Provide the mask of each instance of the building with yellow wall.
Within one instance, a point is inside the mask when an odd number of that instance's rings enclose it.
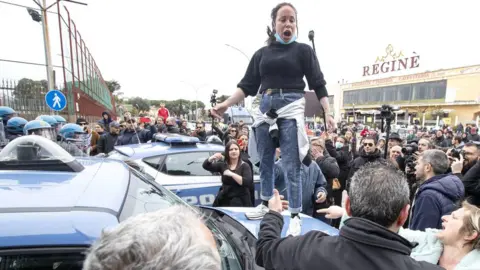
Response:
[[[342,118],[351,121],[355,120],[369,124],[380,122],[378,110],[382,104],[389,104],[393,106],[399,106],[400,110],[396,112],[396,118],[397,124],[405,124],[410,120],[411,125],[416,119],[423,125],[429,126],[443,123],[453,125],[474,121],[478,123],[480,115],[480,65],[441,70],[431,71],[407,75],[343,84],[339,85],[341,92],[340,99]]]

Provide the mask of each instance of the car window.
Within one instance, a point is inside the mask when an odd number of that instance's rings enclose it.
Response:
[[[151,167],[157,170],[159,170],[163,162],[166,157],[165,155],[161,156],[158,156],[146,158],[142,159],[144,160],[142,161]]]
[[[172,154],[167,156],[165,161],[161,169],[161,172],[169,175],[176,176],[212,176],[213,174],[207,170],[203,169],[203,163],[209,156],[209,152],[191,152],[189,153]]]
[[[176,204],[181,204],[185,205],[186,203],[162,187],[157,185],[152,185],[138,172],[131,170],[129,188],[125,200],[124,205],[120,213],[120,222],[132,216],[147,212],[152,212],[157,210],[164,209]]]
[[[83,262],[86,256],[81,252],[74,252],[76,253],[44,254],[33,253],[35,254],[10,255],[0,256],[0,269],[5,270],[13,269],[18,270],[40,269],[38,270],[46,269],[50,269],[61,270],[65,269],[74,270],[78,269],[79,270],[83,268]],[[32,253],[36,251],[33,249]]]

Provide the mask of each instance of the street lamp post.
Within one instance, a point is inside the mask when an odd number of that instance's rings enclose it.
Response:
[[[182,79],[181,83],[184,83],[190,86],[194,89],[196,94],[195,97],[195,113],[196,121],[198,118],[198,92],[199,88],[205,86],[205,85],[198,86],[198,87],[187,81],[183,81]]]
[[[41,12],[41,16],[39,16],[38,12],[32,9],[28,8],[27,11],[31,16],[33,20],[37,22],[41,22],[42,26],[44,43],[45,57],[47,73],[47,80],[48,90],[54,89],[53,64],[52,66],[51,52],[49,32],[47,14],[48,9],[49,9],[62,0],[57,0],[54,3],[47,7],[47,0],[42,0],[42,4],[36,0],[33,1],[39,6]],[[87,5],[87,4],[70,0],[63,0],[64,1],[83,5]],[[38,17],[41,17],[41,21],[39,21]]]

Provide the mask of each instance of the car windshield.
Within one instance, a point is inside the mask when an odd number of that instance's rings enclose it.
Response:
[[[151,199],[144,199],[141,204],[131,204],[129,199],[125,206],[126,216],[131,216],[132,213],[137,212],[142,212],[136,210],[137,207],[153,210],[180,204],[190,207],[200,215],[202,215],[201,211],[198,208],[191,206],[167,189],[155,182],[153,178],[131,166],[132,168],[132,174],[158,188],[162,192],[158,193],[150,194],[156,197],[160,196],[156,203]],[[222,260],[222,270],[238,270],[242,269],[238,259],[231,245],[227,238],[218,227],[215,223],[218,221],[211,217],[204,217],[205,225],[209,228],[217,243],[217,248]],[[131,183],[129,194],[138,186],[136,185],[143,183]],[[146,205],[145,201],[149,201],[153,203]],[[163,203],[159,203],[160,200]]]
[[[61,251],[57,252],[52,250],[50,253],[44,253],[40,248],[39,250],[31,249],[32,254],[24,254],[0,255],[0,270],[7,270],[12,269],[19,270],[28,269],[49,270],[54,269],[58,270],[67,269],[74,270],[79,269],[77,270],[83,269],[84,251],[66,253]],[[23,251],[18,253],[23,253]]]
[[[213,218],[209,217],[205,219],[205,224],[210,230],[216,241],[218,251],[220,255],[222,264],[222,270],[238,270],[242,269],[239,260],[234,251],[231,244],[224,235],[218,228],[215,224],[216,221]]]

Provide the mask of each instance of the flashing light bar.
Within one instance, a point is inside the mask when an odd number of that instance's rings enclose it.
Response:
[[[170,144],[195,144],[200,142],[199,138],[187,136],[175,134],[155,134],[154,137],[156,141],[158,141]]]

